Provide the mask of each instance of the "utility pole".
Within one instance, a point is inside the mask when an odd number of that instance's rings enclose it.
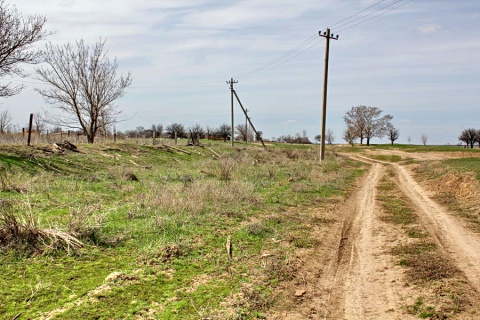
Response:
[[[265,149],[266,149],[266,146],[263,140],[254,126],[250,118],[248,117],[244,107],[234,89],[233,92],[239,104],[247,119],[250,125],[250,126],[255,133],[258,138],[262,144]]]
[[[246,138],[245,142],[247,145],[248,141],[248,131],[249,133],[248,128],[248,112],[252,110],[246,109],[245,108],[245,113],[246,117],[245,121],[246,127],[245,126],[246,132]]]
[[[325,154],[325,135],[326,117],[327,95],[328,72],[329,56],[329,45],[330,39],[337,40],[339,37],[338,33],[335,38],[334,35],[330,33],[330,29],[327,27],[327,31],[322,33],[320,30],[319,36],[326,38],[326,51],[325,55],[324,74],[323,102],[322,115],[321,138],[320,162],[324,160]]]
[[[232,77],[231,80],[226,82],[228,84],[230,84],[231,96],[231,137],[232,147],[234,147],[234,89],[233,85],[236,83],[238,83],[238,79],[234,81]]]

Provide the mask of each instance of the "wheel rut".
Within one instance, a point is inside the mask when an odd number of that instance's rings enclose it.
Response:
[[[422,295],[421,290],[407,284],[405,278],[405,268],[399,265],[399,257],[392,253],[392,249],[407,242],[405,230],[382,220],[383,208],[378,200],[380,182],[388,172],[388,179],[395,182],[398,191],[419,218],[420,225],[438,245],[442,257],[451,261],[465,276],[475,297],[480,291],[480,240],[478,236],[465,228],[445,209],[429,198],[428,194],[415,180],[410,172],[404,167],[398,164],[374,160],[356,154],[353,159],[370,164],[370,168],[349,198],[335,209],[336,221],[321,238],[321,245],[304,263],[300,271],[305,284],[306,294],[300,298],[293,298],[295,307],[274,312],[270,319],[419,319],[415,315],[406,312],[406,305],[412,305],[417,297]],[[469,315],[458,319],[472,319]]]

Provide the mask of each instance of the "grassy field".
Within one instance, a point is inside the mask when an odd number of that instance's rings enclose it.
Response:
[[[263,311],[275,303],[275,288],[292,274],[290,262],[295,249],[317,245],[309,234],[312,224],[328,226],[329,221],[320,216],[305,213],[311,208],[324,208],[346,196],[350,187],[365,169],[362,165],[328,153],[325,163],[318,164],[318,149],[310,146],[271,145],[266,151],[255,145],[238,145],[233,150],[228,144],[216,143],[207,148],[193,147],[172,148],[121,143],[101,145],[79,145],[79,152],[68,151],[64,156],[48,152],[49,147],[0,146],[0,273],[0,313],[6,319],[88,319],[136,318],[141,319],[178,319],[219,318],[248,319],[263,318]],[[227,249],[227,238],[232,247],[231,258]]]

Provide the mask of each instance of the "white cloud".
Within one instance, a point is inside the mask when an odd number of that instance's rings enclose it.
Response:
[[[428,24],[420,26],[417,29],[417,31],[423,34],[432,34],[442,29],[443,28],[439,25],[435,24]]]

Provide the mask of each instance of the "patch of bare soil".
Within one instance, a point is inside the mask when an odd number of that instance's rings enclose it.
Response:
[[[383,174],[383,167],[376,163],[365,178],[361,181],[359,189],[343,204],[330,213],[336,222],[326,230],[319,230],[320,245],[308,255],[299,257],[303,262],[297,273],[294,281],[285,285],[282,289],[289,297],[269,318],[276,319],[409,319],[401,308],[403,304],[402,297],[398,292],[404,289],[401,283],[402,272],[395,264],[394,259],[389,253],[390,247],[395,241],[395,233],[386,229],[377,217],[376,192],[375,186]]]
[[[406,168],[401,165],[372,160],[356,155],[357,160],[372,163],[371,169],[359,184],[357,189],[347,201],[328,212],[328,217],[335,221],[329,227],[316,229],[314,235],[320,241],[311,251],[297,252],[296,270],[293,280],[283,283],[278,294],[281,299],[267,315],[267,319],[415,319],[419,316],[426,317],[428,313],[422,315],[417,312],[425,296],[439,306],[442,318],[475,319],[480,311],[480,306],[471,302],[480,299],[480,237],[467,229],[444,208],[431,199],[428,192],[421,187]],[[386,166],[394,167],[392,173],[404,198],[419,218],[420,229],[425,231],[437,249],[431,254],[422,254],[410,262],[409,274],[400,264],[398,256],[394,255],[394,249],[409,244],[405,229],[382,221],[382,207],[377,200],[378,185],[385,173]],[[458,306],[469,306],[452,311],[444,302],[447,296],[458,301]],[[415,269],[427,272],[417,277],[424,279],[424,286],[408,284],[416,278]],[[441,270],[430,270],[424,266],[436,260],[438,266],[446,266]],[[468,195],[470,191],[465,187],[464,194]]]
[[[432,196],[435,201],[455,212],[463,218],[469,228],[475,232],[480,233],[480,182],[475,178],[473,174],[453,172],[449,172],[444,168],[436,168],[435,172],[427,174],[423,173],[421,166],[413,166],[412,171],[416,173],[415,177],[419,182]]]
[[[459,269],[463,271],[476,290],[480,292],[480,239],[479,235],[466,228],[451,214],[444,208],[428,197],[428,193],[417,183],[405,167],[394,165],[399,175],[400,186],[402,190],[421,213],[420,216],[426,229],[436,238],[437,242],[453,260]]]

